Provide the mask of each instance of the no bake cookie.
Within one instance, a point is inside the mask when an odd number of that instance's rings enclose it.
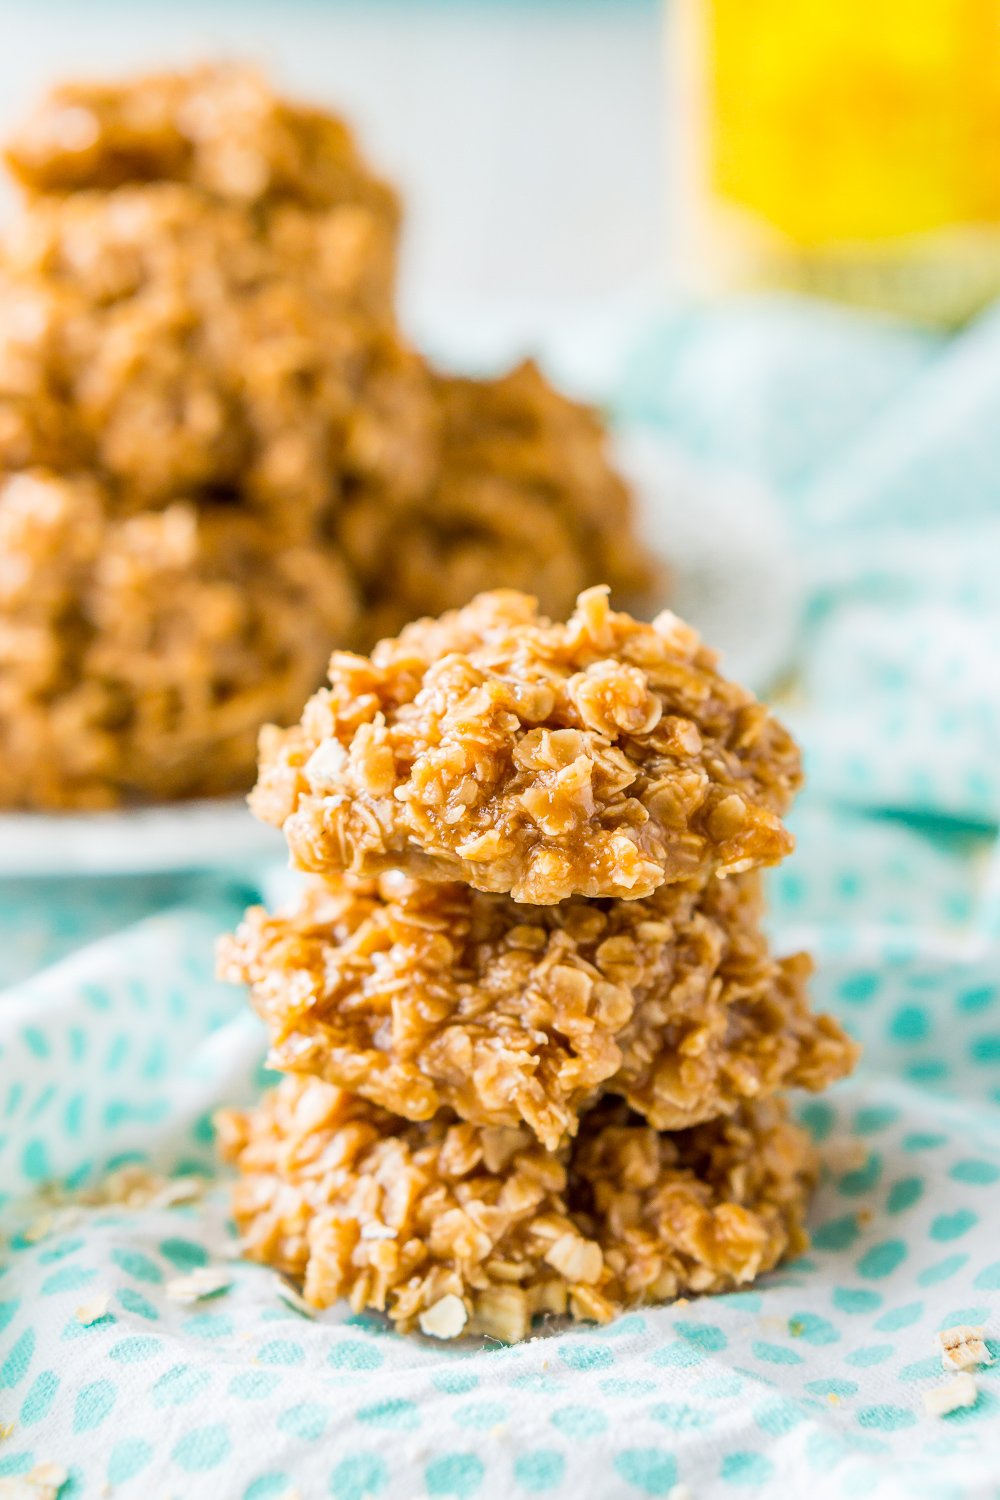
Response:
[[[155,182],[41,200],[14,225],[0,260],[0,472],[40,465],[66,473],[95,472],[120,512],[156,508],[176,498],[236,504],[267,515],[277,547],[284,536],[313,537],[350,489],[364,484],[405,498],[425,491],[435,463],[433,402],[423,363],[400,342],[383,304],[392,278],[392,254],[379,241],[381,226],[355,207],[312,210],[283,202],[252,215],[244,206],[213,200],[182,184]]]
[[[370,882],[351,877],[311,882],[289,912],[272,917],[252,908],[235,937],[221,944],[221,974],[250,984],[253,1001],[272,1035],[271,1064],[281,1070],[319,1075],[409,1120],[427,1120],[444,1106],[476,1124],[528,1128],[550,1150],[577,1129],[579,1115],[605,1090],[622,1095],[648,1122],[661,1129],[678,1129],[737,1110],[741,1103],[794,1085],[819,1090],[850,1069],[854,1049],[834,1020],[809,1012],[806,983],[812,966],[804,955],[774,960],[762,933],[759,877],[752,873],[706,886],[661,886],[646,900],[593,902],[574,898],[554,907],[524,907],[503,896],[391,874]]]
[[[92,188],[108,191],[131,182],[182,181],[213,197],[253,206],[282,199],[320,208],[342,203],[360,203],[394,222],[400,217],[396,193],[367,168],[346,122],[325,112],[281,99],[254,70],[234,64],[214,64],[179,72],[154,73],[111,82],[64,82],[49,91],[9,140],[3,155],[19,183],[32,194],[60,194]]]
[[[368,649],[383,636],[394,635],[412,619],[459,608],[483,590],[512,587],[537,596],[541,612],[565,618],[581,590],[598,581],[607,582],[621,604],[649,599],[658,571],[636,537],[631,494],[610,460],[608,433],[597,412],[560,394],[530,360],[494,379],[475,379],[428,372],[435,416],[436,459],[431,483],[420,493],[367,486],[337,511],[337,534],[365,600],[360,649]]]
[[[718,672],[715,655],[675,616],[664,612],[650,626],[610,609],[606,587],[585,591],[565,625],[540,616],[534,599],[508,590],[482,594],[460,611],[417,622],[376,646],[369,657],[338,652],[330,659],[329,684],[309,701],[298,726],[264,732],[253,810],[285,831],[294,864],[311,872],[371,875],[395,867],[417,876],[461,881],[481,890],[509,893],[516,901],[550,906],[570,896],[642,898],[664,883],[734,873],[779,861],[793,846],[781,820],[800,782],[800,760],[795,742],[764,705]]]
[[[326,642],[350,628],[357,603],[340,557],[294,545],[276,551],[261,520],[224,506],[198,508],[178,502],[163,510],[119,517],[109,514],[100,486],[31,471],[0,480],[0,805],[58,808],[99,808],[152,795],[178,797],[229,791],[248,774],[261,718],[292,716],[322,670]]]
[[[351,1308],[385,1311],[397,1327],[448,1338],[475,1332],[513,1343],[526,1337],[538,1314],[564,1314],[605,1323],[624,1307],[741,1286],[805,1247],[804,1208],[816,1170],[813,1146],[777,1101],[743,1107],[736,1115],[675,1134],[658,1133],[612,1102],[587,1115],[577,1141],[555,1154],[544,1151],[526,1130],[475,1127],[442,1114],[426,1124],[408,1124],[320,1080],[286,1079],[252,1111],[225,1111],[218,1119],[221,1148],[239,1172],[232,1205],[246,1254],[303,1281],[306,1300],[320,1308],[346,1297]]]

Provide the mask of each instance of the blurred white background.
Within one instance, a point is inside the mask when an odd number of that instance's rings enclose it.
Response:
[[[372,161],[403,187],[408,210],[403,273],[403,317],[421,335],[469,310],[516,305],[540,308],[648,295],[659,284],[665,267],[661,7],[654,0],[317,0],[92,0],[0,0],[0,132],[5,130],[52,78],[181,65],[201,57],[236,56],[259,62],[279,84],[339,108],[354,121]]]

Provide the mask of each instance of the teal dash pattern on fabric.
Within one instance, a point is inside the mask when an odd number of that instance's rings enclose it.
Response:
[[[614,1460],[615,1472],[644,1496],[665,1496],[673,1488],[677,1473],[676,1462],[672,1454],[658,1449],[630,1449],[619,1453]]]

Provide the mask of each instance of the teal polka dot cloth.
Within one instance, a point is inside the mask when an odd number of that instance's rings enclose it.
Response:
[[[285,1300],[269,1271],[240,1262],[221,1183],[202,1202],[132,1208],[109,1204],[52,1212],[38,1193],[51,1181],[73,1190],[133,1161],[167,1172],[213,1171],[210,1115],[221,1102],[247,1102],[263,1087],[261,1034],[241,995],[212,979],[212,945],[251,895],[246,883],[151,877],[148,882],[4,886],[0,902],[0,1234],[0,1481],[51,1461],[68,1471],[62,1496],[182,1500],[420,1500],[785,1497],[986,1500],[1000,1480],[1000,650],[1000,326],[988,320],[953,344],[792,303],[758,303],[663,322],[636,353],[620,384],[620,408],[763,479],[783,501],[807,593],[784,711],[804,740],[811,783],[793,819],[800,850],[771,880],[773,937],[783,948],[805,944],[817,955],[816,1002],[837,1012],[866,1046],[863,1068],[834,1092],[798,1105],[824,1156],[808,1254],[741,1293],[630,1313],[607,1328],[541,1329],[515,1349],[396,1336],[380,1318],[336,1309],[313,1320]],[[956,1323],[982,1324],[996,1362],[977,1370],[975,1404],[936,1418],[923,1397],[946,1380],[936,1335]],[[219,1268],[224,1286],[192,1303],[168,1294],[173,1280]]]

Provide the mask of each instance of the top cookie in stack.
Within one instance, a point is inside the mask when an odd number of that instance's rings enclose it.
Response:
[[[731,875],[781,860],[793,845],[781,821],[801,780],[799,753],[791,737],[763,705],[718,672],[715,655],[675,615],[662,613],[650,626],[610,609],[606,587],[582,593],[567,624],[551,623],[528,596],[504,592],[483,595],[458,612],[411,625],[395,640],[380,641],[369,659],[337,652],[329,665],[330,684],[311,699],[297,727],[263,736],[260,779],[251,803],[258,815],[284,829],[295,864],[314,873],[374,875],[392,867],[423,878],[460,880],[480,890],[506,893],[519,902],[547,905],[572,897],[638,899],[676,881]]]

